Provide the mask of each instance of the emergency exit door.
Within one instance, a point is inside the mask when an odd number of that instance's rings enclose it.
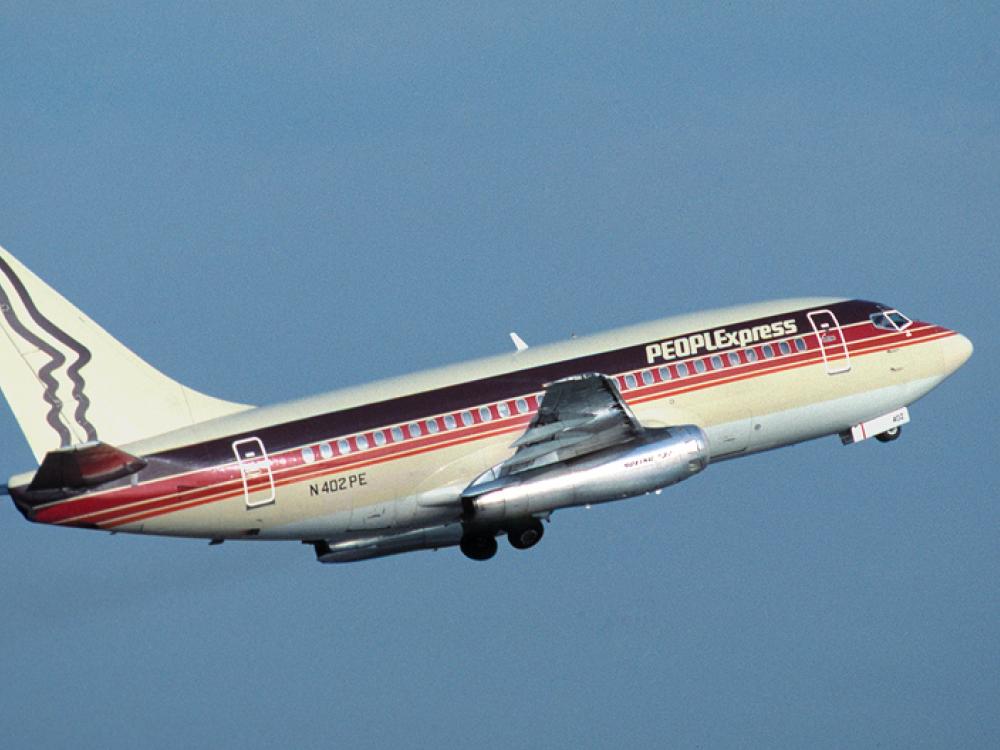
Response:
[[[232,447],[241,471],[246,508],[250,509],[274,503],[276,495],[274,479],[271,466],[271,461],[261,440],[256,437],[252,437],[234,442]]]
[[[817,336],[827,374],[833,375],[849,371],[851,369],[849,352],[843,331],[835,315],[829,310],[818,310],[808,313],[808,318]]]

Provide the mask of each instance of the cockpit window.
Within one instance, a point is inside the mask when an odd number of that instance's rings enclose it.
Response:
[[[902,331],[912,325],[912,321],[897,310],[884,310],[873,314],[870,317],[871,322],[878,328],[890,331]]]

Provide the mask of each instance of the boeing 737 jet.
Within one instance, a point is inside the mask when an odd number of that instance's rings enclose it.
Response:
[[[937,324],[916,320],[889,306],[861,300],[824,297],[780,300],[683,315],[544,346],[528,346],[515,333],[510,353],[272,406],[256,407],[219,400],[188,389],[148,365],[4,251],[0,248],[0,386],[40,465],[10,479],[5,490],[25,517],[34,522],[117,532],[226,540],[293,540],[308,543],[322,563],[354,561],[416,550],[455,546],[475,561],[491,558],[502,535],[518,550],[535,546],[554,510],[657,493],[722,461],[825,436],[838,436],[847,445],[871,438],[892,441],[909,420],[908,407],[958,369],[973,352],[968,338]]]

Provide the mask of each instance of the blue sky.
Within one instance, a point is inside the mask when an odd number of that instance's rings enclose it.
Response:
[[[995,402],[985,385],[999,364],[994,345],[1000,214],[1000,10],[985,3],[775,3],[710,8],[696,3],[430,3],[302,3],[164,7],[109,3],[3,3],[0,20],[0,243],[143,356],[184,383],[232,400],[267,403],[509,349],[509,329],[536,343],[711,306],[807,293],[875,298],[969,334],[978,350],[965,369],[915,407],[903,440],[844,448],[833,438],[714,467],[660,496],[557,514],[539,548],[474,565],[452,549],[330,568],[298,544],[223,544],[124,537],[27,525],[8,502],[1,505],[0,732],[7,747],[339,747],[528,746],[566,748],[653,744],[681,747],[996,747],[1000,742],[1000,617]],[[33,459],[8,411],[0,413],[0,474],[23,471]]]

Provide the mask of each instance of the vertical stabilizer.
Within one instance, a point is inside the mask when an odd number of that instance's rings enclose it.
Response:
[[[114,445],[121,445],[250,408],[244,405],[218,400],[185,387],[150,366],[23,266],[8,252],[0,247],[0,388],[39,462],[48,451],[97,440]]]

